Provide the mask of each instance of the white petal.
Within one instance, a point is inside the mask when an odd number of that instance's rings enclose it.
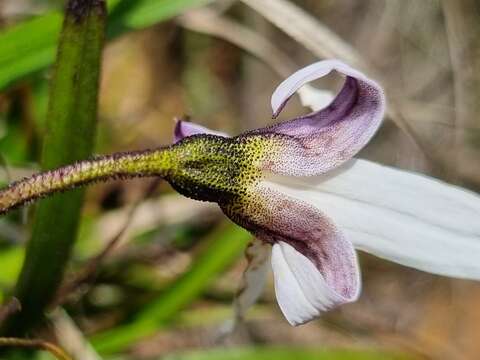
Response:
[[[243,319],[247,311],[258,299],[262,293],[264,288],[269,267],[269,263],[271,251],[271,246],[261,240],[254,238],[245,251],[248,262],[247,268],[245,269],[239,289],[235,299],[234,306],[235,310],[236,320]]]
[[[356,248],[369,252],[383,258],[432,273],[461,278],[480,279],[480,195],[426,176],[384,166],[363,160],[353,160],[341,167],[325,175],[307,178],[281,177],[270,178],[268,185],[293,197],[301,199],[312,204],[332,218]]]
[[[274,276],[275,290],[278,303],[284,315],[291,325],[299,325],[318,317],[320,313],[334,307],[340,303],[357,300],[360,286],[355,297],[347,300],[328,286],[325,280],[315,265],[309,259],[285,242],[278,242],[273,246],[272,253],[272,265]]]
[[[303,106],[310,107],[314,111],[318,111],[328,106],[333,100],[335,96],[334,96],[333,92],[326,90],[316,88],[307,84],[299,88],[298,92],[301,102]]]

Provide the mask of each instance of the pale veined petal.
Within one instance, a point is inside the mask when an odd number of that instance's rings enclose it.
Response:
[[[330,216],[356,248],[395,262],[429,272],[454,277],[480,279],[480,195],[426,176],[396,169],[364,160],[353,160],[337,169],[322,176],[308,177],[281,177],[277,175],[270,177],[264,186],[270,186],[285,194],[309,203]]]
[[[306,107],[310,107],[314,111],[318,111],[326,107],[331,103],[334,98],[334,94],[330,91],[316,88],[307,84],[306,84],[297,91],[299,95],[302,105]]]
[[[278,303],[284,315],[291,325],[299,325],[309,321],[317,317],[322,313],[340,304],[347,302],[356,300],[358,293],[354,294],[351,298],[347,299],[334,290],[326,281],[319,270],[309,259],[287,243],[283,242],[279,242],[273,245],[272,254],[272,265],[274,276],[275,290]]]
[[[235,298],[234,304],[235,316],[237,322],[244,318],[247,311],[258,299],[263,292],[270,264],[271,245],[256,238],[254,238],[248,246],[245,252],[248,264],[244,272],[240,286]]]
[[[174,143],[175,143],[181,140],[185,137],[201,134],[208,134],[226,137],[228,137],[228,135],[222,132],[212,130],[201,125],[188,121],[181,120],[176,118],[176,122],[174,130]]]

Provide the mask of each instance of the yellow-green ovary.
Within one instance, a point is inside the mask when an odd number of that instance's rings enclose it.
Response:
[[[255,135],[228,139],[212,136],[203,136],[187,138],[180,143],[178,147],[179,152],[176,157],[179,161],[178,166],[172,177],[166,177],[174,188],[186,196],[199,200],[213,201],[221,204],[231,201],[234,197],[237,201],[248,195],[250,188],[261,179],[263,164],[274,155],[280,145],[280,139],[273,136]]]

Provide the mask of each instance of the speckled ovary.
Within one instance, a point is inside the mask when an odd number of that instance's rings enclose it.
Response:
[[[283,141],[283,136],[273,135],[258,135],[252,134],[231,138],[227,138],[211,135],[197,135],[186,138],[172,147],[178,161],[175,171],[166,176],[166,180],[178,191],[185,196],[198,200],[211,201],[224,205],[234,202],[240,202],[250,196],[251,190],[262,178],[263,170],[278,152]]]

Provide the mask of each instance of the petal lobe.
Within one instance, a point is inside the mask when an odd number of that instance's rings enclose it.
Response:
[[[328,60],[315,63],[296,72],[279,85],[272,97],[272,107],[275,118],[290,98],[300,87],[313,80],[326,75],[334,70],[345,75],[345,81],[342,89],[328,106],[319,105],[320,110],[266,128],[253,131],[249,134],[273,134],[282,138],[282,144],[274,159],[269,159],[263,164],[263,169],[279,174],[299,176],[308,176],[321,174],[330,170],[349,160],[361,150],[371,139],[381,124],[385,108],[385,101],[383,91],[378,84],[358,71],[336,60]]]
[[[220,136],[224,137],[228,137],[228,135],[222,132],[212,130],[201,125],[192,122],[179,119],[175,119],[176,123],[175,122],[174,135],[174,144],[186,137],[194,135],[203,134],[208,134]]]
[[[249,230],[258,238],[273,245],[272,254],[272,261],[277,299],[284,314],[290,323],[297,325],[311,320],[325,311],[357,299],[361,288],[359,271],[356,254],[351,243],[345,239],[342,233],[329,218],[315,208],[302,201],[298,201],[261,184],[259,184],[252,192],[245,203],[235,204],[221,208],[231,219]]]

